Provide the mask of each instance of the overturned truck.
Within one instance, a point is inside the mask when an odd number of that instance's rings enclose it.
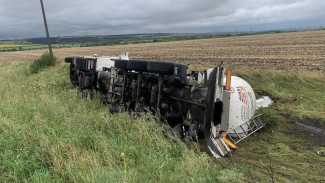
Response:
[[[111,104],[110,112],[117,112],[122,108],[126,110],[139,111],[149,111],[160,116],[161,121],[165,122],[171,127],[173,132],[181,138],[187,137],[194,141],[201,139],[205,139],[207,145],[213,156],[217,158],[229,155],[232,149],[237,149],[237,143],[258,130],[263,127],[263,124],[258,116],[254,116],[256,107],[256,100],[254,92],[250,85],[242,79],[235,76],[231,76],[231,70],[223,68],[221,64],[214,68],[207,69],[203,72],[195,71],[189,71],[187,65],[169,62],[136,60],[129,60],[128,53],[125,53],[117,57],[95,56],[89,57],[69,57],[65,58],[65,62],[70,63],[70,78],[71,82],[85,98],[90,99],[94,91],[99,91],[104,102]]]

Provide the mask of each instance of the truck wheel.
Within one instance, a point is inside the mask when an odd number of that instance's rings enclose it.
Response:
[[[72,62],[75,57],[66,57],[65,60],[66,63],[72,63]]]
[[[114,66],[117,68],[122,69],[127,69],[127,65],[129,61],[130,60],[114,60],[115,62]]]
[[[174,66],[175,64],[173,63],[157,61],[152,61],[148,63],[148,72],[159,73],[165,75],[173,75],[174,73]]]
[[[132,60],[128,62],[127,65],[127,69],[130,70],[141,71],[146,72],[147,70],[147,66],[149,62],[149,61],[133,60]]]
[[[179,124],[174,127],[172,129],[173,134],[175,135],[180,139],[184,138],[183,137],[183,128],[182,124]]]
[[[186,65],[180,64],[171,63],[167,62],[156,61],[152,61],[148,63],[148,72],[159,73],[165,75],[173,75],[177,77],[185,78],[187,76],[187,72],[188,68]]]
[[[76,67],[72,64],[70,66],[70,80],[73,86],[76,87],[78,86],[78,79],[77,72],[74,68]]]

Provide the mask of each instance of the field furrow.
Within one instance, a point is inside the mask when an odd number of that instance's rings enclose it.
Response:
[[[162,60],[171,61],[193,65],[195,67],[199,66],[210,67],[214,66],[223,61],[226,66],[235,69],[239,68],[242,69],[260,68],[290,70],[307,70],[325,73],[325,30],[318,31],[295,32],[272,34],[218,38],[169,42],[136,44],[109,46],[91,47],[80,47],[55,49],[54,53],[58,59],[62,61],[66,56],[82,56],[95,54],[104,55],[118,55],[124,52],[129,52],[131,59],[158,60]],[[45,50],[33,50],[29,51],[5,52],[0,53],[0,61],[31,61],[43,54]]]

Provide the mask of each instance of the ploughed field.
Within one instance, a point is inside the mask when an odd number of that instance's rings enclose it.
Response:
[[[62,61],[66,56],[82,56],[91,55],[95,53],[100,55],[115,56],[127,51],[130,55],[130,59],[158,60],[171,61],[188,64],[195,67],[212,67],[223,61],[228,68],[239,69],[281,69],[315,71],[325,73],[325,30],[318,31],[294,32],[246,36],[240,36],[220,38],[193,40],[168,42],[137,44],[109,46],[91,47],[80,47],[55,49],[54,53],[57,58]],[[0,53],[0,61],[31,61],[39,57],[46,50],[33,50],[29,51],[5,52]]]

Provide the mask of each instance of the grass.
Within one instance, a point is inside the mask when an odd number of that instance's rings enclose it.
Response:
[[[272,182],[323,182],[324,158],[316,155],[313,151],[324,147],[316,146],[308,147],[309,142],[300,137],[293,136],[287,133],[292,129],[293,124],[287,116],[300,118],[315,117],[320,121],[324,120],[322,100],[312,101],[314,95],[320,97],[325,88],[321,83],[323,76],[315,75],[275,72],[253,72],[249,74],[238,73],[252,84],[258,93],[268,92],[277,102],[271,107],[262,111],[266,113],[264,119],[268,125],[264,130],[239,144],[239,149],[233,153],[233,157],[216,160],[200,150],[198,145],[178,141],[174,142],[162,134],[163,127],[154,121],[153,117],[149,115],[143,115],[135,120],[128,114],[109,114],[108,107],[102,104],[98,99],[88,102],[77,97],[77,91],[70,86],[68,68],[67,64],[61,63],[32,75],[27,74],[29,65],[25,63],[0,62],[0,182]],[[306,96],[298,100],[291,99]]]
[[[26,45],[28,44],[0,44],[0,48],[10,48],[21,47],[34,46],[38,46],[36,44],[30,45],[31,44]]]
[[[0,182],[133,182],[240,182],[244,179],[240,171],[228,160],[220,160],[218,164],[207,154],[199,151],[198,147],[188,148],[183,142],[174,142],[163,135],[161,126],[153,120],[149,114],[135,120],[127,114],[110,115],[108,111],[108,107],[102,104],[98,99],[90,102],[84,101],[77,97],[76,90],[71,88],[69,80],[68,66],[63,64],[45,69],[37,74],[27,75],[28,64],[18,63],[1,62],[0,67],[0,159]],[[124,157],[119,156],[123,151]],[[229,167],[225,168],[228,163]]]
[[[284,132],[272,132],[255,135],[250,141],[245,141],[240,145],[246,148],[238,149],[233,155],[235,161],[245,167],[245,174],[252,182],[270,182],[270,179],[276,182],[324,182],[324,158],[317,155],[315,150],[324,149],[324,147],[315,147],[310,149],[306,148],[308,146],[308,142],[300,138],[294,138],[293,136],[289,136]]]
[[[35,74],[46,68],[50,66],[55,66],[56,62],[56,58],[54,55],[52,59],[51,56],[48,52],[46,52],[39,58],[35,60],[30,64],[29,71],[31,74]]]
[[[325,97],[324,93],[325,89],[324,83],[325,79],[325,75],[320,73],[305,72],[299,73],[301,74],[285,71],[264,71],[260,71],[250,72],[249,74],[243,73],[238,73],[238,75],[242,77],[249,83],[253,86],[255,91],[260,95],[269,95],[276,101],[277,105],[277,110],[283,115],[299,119],[299,120],[303,121],[307,119],[318,122],[325,125]]]
[[[315,74],[308,72],[295,73],[291,71],[268,71],[261,70],[236,74],[242,77],[251,84],[258,95],[268,95],[272,97],[275,102],[271,107],[259,111],[264,113],[263,120],[266,124],[262,132],[258,133],[248,140],[242,142],[239,149],[234,154],[235,161],[244,166],[245,173],[251,181],[256,182],[273,182],[325,182],[324,169],[325,158],[317,155],[318,150],[325,150],[324,136],[319,136],[303,129],[299,129],[295,123],[298,122],[310,125],[321,126],[324,130],[325,124],[325,97],[324,92],[325,88],[324,84],[325,74]]]
[[[0,52],[7,52],[18,51],[33,50],[37,50],[48,49],[48,45],[46,44],[20,44],[0,44]],[[80,47],[81,44],[79,43],[65,43],[63,44],[52,44],[52,48],[65,48]]]

